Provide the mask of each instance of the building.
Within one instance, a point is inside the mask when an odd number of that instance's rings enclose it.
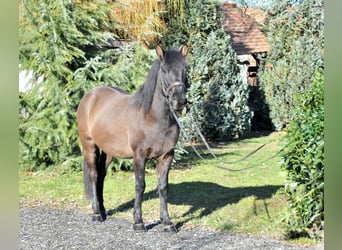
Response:
[[[243,79],[251,86],[257,86],[257,73],[259,66],[259,62],[257,54],[264,54],[268,52],[270,48],[266,35],[261,30],[262,24],[266,17],[266,12],[260,9],[240,8],[234,3],[224,3],[220,6],[223,13],[223,27],[226,33],[230,34],[232,41],[232,46],[236,53],[240,65],[241,65],[243,76],[247,76]]]
[[[253,112],[252,123],[252,131],[268,130],[272,130],[272,124],[269,116],[269,112],[263,92],[260,90],[258,80],[258,72],[260,68],[260,58],[265,57],[270,48],[266,35],[261,30],[267,14],[266,12],[260,9],[246,8],[240,8],[234,3],[223,3],[220,7],[223,13],[223,27],[226,33],[230,35],[233,49],[235,50],[241,70],[241,74],[244,82],[250,86],[249,101],[249,106]]]

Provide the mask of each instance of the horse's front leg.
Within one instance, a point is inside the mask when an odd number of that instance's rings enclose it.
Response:
[[[174,153],[172,150],[172,152],[157,160],[158,185],[158,189],[160,201],[160,218],[161,222],[164,226],[164,231],[179,232],[171,221],[169,216],[167,204],[168,200],[167,201],[168,187],[168,176]]]
[[[146,184],[145,183],[145,168],[146,158],[138,155],[139,154],[136,154],[133,159],[134,164],[135,178],[135,190],[136,194],[135,199],[133,211],[134,222],[133,227],[135,231],[142,231],[140,230],[146,231],[142,218],[142,206],[143,192],[144,194]]]

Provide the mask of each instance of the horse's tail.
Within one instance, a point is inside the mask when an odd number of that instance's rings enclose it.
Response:
[[[96,182],[101,181],[103,182],[104,177],[106,174],[106,166],[105,168],[106,155],[103,151],[101,152],[97,147],[96,149],[95,158],[96,166],[97,178]],[[87,198],[88,199],[92,201],[94,197],[93,187],[92,186],[92,182],[90,174],[89,167],[86,160],[84,158],[83,171],[83,176],[84,188],[85,194]]]

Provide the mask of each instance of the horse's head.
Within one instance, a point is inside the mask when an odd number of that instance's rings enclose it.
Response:
[[[159,78],[161,81],[163,92],[165,96],[167,101],[172,109],[177,111],[181,111],[184,107],[187,101],[186,98],[186,92],[188,87],[187,74],[187,66],[185,58],[186,58],[188,52],[188,48],[185,44],[178,50],[169,50],[165,52],[159,45],[155,48],[160,61]]]

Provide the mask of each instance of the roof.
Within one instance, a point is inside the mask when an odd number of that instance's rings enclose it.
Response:
[[[232,46],[238,55],[250,54],[255,53],[265,52],[269,51],[270,47],[266,36],[261,30],[261,25],[252,17],[243,12],[236,4],[230,3],[224,3],[221,5],[221,9],[223,12],[223,27],[226,32],[231,36],[232,40]]]

